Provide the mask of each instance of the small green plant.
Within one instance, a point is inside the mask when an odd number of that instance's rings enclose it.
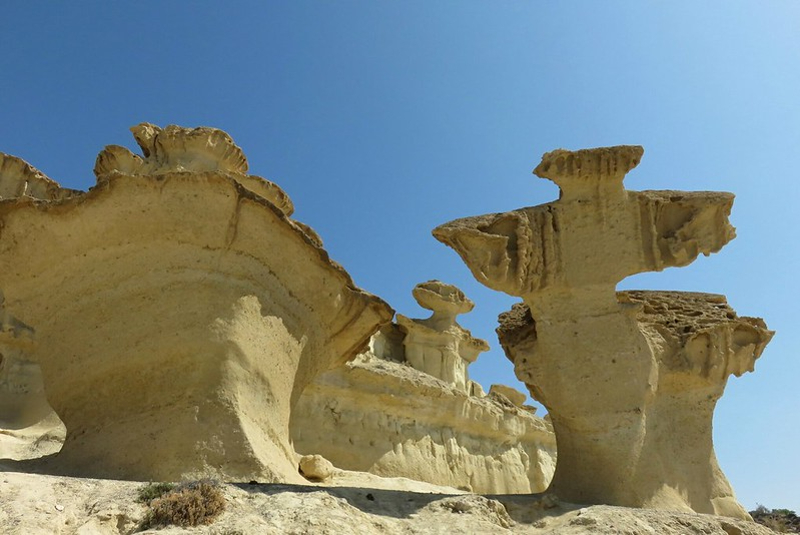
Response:
[[[148,505],[154,500],[173,490],[176,485],[172,483],[162,482],[155,483],[151,482],[139,489],[137,495],[136,502]]]
[[[750,512],[751,515],[755,521],[779,533],[800,533],[800,519],[793,510],[785,509],[771,509],[759,504],[755,510]]]
[[[149,502],[149,510],[142,522],[140,529],[146,529],[171,525],[182,527],[188,527],[211,523],[224,511],[226,502],[218,483],[208,480],[202,480],[182,484],[167,491]]]

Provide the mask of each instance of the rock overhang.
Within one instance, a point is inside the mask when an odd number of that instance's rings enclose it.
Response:
[[[194,474],[290,481],[298,476],[288,435],[289,414],[304,388],[315,376],[350,359],[366,346],[373,332],[392,319],[393,311],[384,301],[358,288],[344,268],[329,258],[314,230],[290,218],[293,208],[287,195],[275,184],[247,173],[246,158],[226,133],[212,129],[159,128],[146,124],[134,128],[144,159],[121,147],[108,147],[99,155],[95,169],[98,183],[87,192],[66,191],[31,167],[14,160],[15,174],[0,175],[0,183],[18,197],[0,199],[0,281],[9,309],[36,329],[37,349],[31,357],[41,365],[49,397],[68,428],[64,449],[53,460],[58,470],[105,477],[168,479]],[[121,441],[113,455],[101,453]]]

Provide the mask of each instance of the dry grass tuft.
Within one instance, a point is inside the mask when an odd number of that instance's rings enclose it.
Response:
[[[206,480],[182,484],[172,490],[150,502],[150,510],[143,521],[141,528],[146,529],[171,525],[186,527],[211,524],[225,509],[226,502],[219,485],[215,482]]]

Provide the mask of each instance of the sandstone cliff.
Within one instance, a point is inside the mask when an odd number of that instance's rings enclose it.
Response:
[[[555,467],[555,439],[550,425],[532,412],[496,398],[471,395],[405,364],[382,359],[368,352],[352,362],[321,376],[307,388],[295,410],[292,422],[292,437],[298,453],[321,454],[342,469],[367,472],[388,477],[401,477],[483,493],[520,493],[541,492],[547,487]]]
[[[85,193],[65,190],[33,169],[5,156],[0,175],[0,283],[9,313],[32,329],[36,347],[28,356],[39,366],[48,401],[67,428],[62,451],[45,461],[48,470],[92,476],[149,479],[173,479],[204,474],[238,480],[302,481],[288,435],[289,415],[304,387],[318,375],[358,354],[378,327],[390,319],[393,311],[381,300],[357,288],[345,270],[330,260],[315,232],[291,219],[292,202],[276,184],[248,174],[246,157],[225,133],[214,129],[159,128],[145,123],[132,129],[144,157],[112,145],[97,156],[97,185]]]
[[[398,314],[397,323],[386,326],[373,336],[369,350],[354,360],[321,376],[307,388],[293,414],[292,437],[299,453],[321,454],[340,468],[390,477],[401,477],[483,493],[526,493],[543,491],[551,480],[555,462],[555,438],[549,423],[534,415],[534,408],[523,405],[524,395],[509,387],[495,384],[487,397],[478,384],[470,380],[467,368],[488,346],[487,342],[475,338],[456,322],[456,316],[471,311],[474,305],[457,287],[437,281],[427,281],[416,286],[412,292],[419,305],[433,312],[429,318],[414,320]]]

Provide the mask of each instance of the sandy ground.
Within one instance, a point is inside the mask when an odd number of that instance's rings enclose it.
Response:
[[[172,527],[143,533],[195,533],[222,535],[249,534],[498,534],[513,533],[536,534],[676,534],[765,535],[773,532],[757,524],[707,515],[695,515],[604,506],[583,507],[559,502],[549,496],[481,496],[400,478],[385,478],[354,472],[340,472],[327,484],[290,485],[272,484],[225,484],[223,490],[227,503],[227,509],[212,525],[186,529]],[[12,472],[0,472],[0,533],[7,535],[70,534],[124,534],[136,532],[147,508],[135,501],[141,482],[86,479]]]

